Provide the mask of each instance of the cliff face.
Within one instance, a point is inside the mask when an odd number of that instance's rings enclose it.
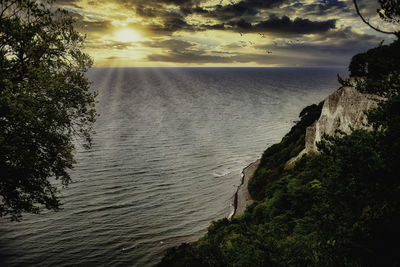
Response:
[[[321,114],[319,119],[306,129],[305,144],[305,149],[299,153],[299,155],[289,160],[286,164],[285,168],[287,169],[293,167],[295,162],[305,154],[310,155],[314,153],[319,153],[316,145],[321,139],[324,134],[331,135],[335,135],[335,130],[340,130],[346,133],[351,133],[351,128],[356,129],[365,128],[367,121],[366,111],[377,106],[377,96],[368,94],[362,94],[352,87],[341,87],[325,99]]]

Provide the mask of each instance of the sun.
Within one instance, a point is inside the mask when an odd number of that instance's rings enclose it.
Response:
[[[140,34],[136,31],[130,28],[124,28],[115,32],[113,38],[115,41],[126,42],[137,42],[141,40],[142,38]]]

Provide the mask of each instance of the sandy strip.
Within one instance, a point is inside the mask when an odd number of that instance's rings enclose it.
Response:
[[[243,214],[245,210],[247,205],[251,204],[252,200],[249,193],[247,188],[249,179],[253,176],[260,162],[260,160],[256,160],[258,161],[253,162],[243,169],[242,174],[242,179],[241,183],[238,187],[236,192],[234,196],[234,210],[227,219],[231,219],[236,216],[241,215]]]

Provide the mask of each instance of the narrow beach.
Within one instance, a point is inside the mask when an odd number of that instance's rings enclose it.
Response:
[[[260,162],[260,160],[259,159],[245,167],[242,172],[242,179],[241,183],[238,187],[234,196],[234,204],[233,202],[234,209],[233,211],[228,218],[228,219],[232,219],[236,216],[243,214],[245,210],[247,205],[249,205],[252,201],[252,200],[249,193],[247,188],[249,179],[253,176]]]

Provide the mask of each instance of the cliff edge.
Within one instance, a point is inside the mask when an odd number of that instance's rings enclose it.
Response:
[[[305,142],[305,147],[299,154],[288,161],[285,165],[285,169],[289,169],[293,167],[296,161],[304,155],[311,155],[315,153],[318,153],[317,142],[321,141],[323,135],[335,135],[337,130],[350,134],[352,129],[368,128],[367,123],[367,118],[365,111],[377,107],[377,102],[379,98],[376,95],[360,93],[354,87],[344,86],[334,92],[325,99],[319,119],[306,129]]]

